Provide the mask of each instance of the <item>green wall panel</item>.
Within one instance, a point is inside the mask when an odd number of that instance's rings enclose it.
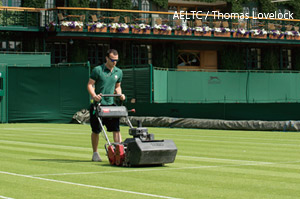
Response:
[[[81,109],[88,108],[89,102],[89,96],[86,87],[89,76],[89,67],[68,67],[46,68],[32,68],[10,67],[8,68],[9,74],[9,81],[8,85],[9,95],[8,107],[9,111],[8,117],[10,122],[70,122],[74,114]]]
[[[262,103],[285,102],[283,103],[300,102],[300,96],[299,87],[300,79],[300,73],[260,73],[248,71],[240,72],[224,72],[174,71],[166,71],[154,70],[154,102],[161,103]]]
[[[7,93],[7,83],[8,81],[7,76],[8,78],[7,69],[7,65],[0,65],[0,121],[1,123],[5,123],[8,122],[8,114]]]
[[[162,103],[166,103],[168,100],[168,71],[164,71],[154,70],[153,74],[154,84],[153,82],[154,98],[154,102]]]
[[[40,54],[24,54],[26,53],[20,54],[4,53],[0,53],[0,62],[3,63],[7,64],[9,66],[29,67],[50,67],[51,65],[51,58],[50,53]]]

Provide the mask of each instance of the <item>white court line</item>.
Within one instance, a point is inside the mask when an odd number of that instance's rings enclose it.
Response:
[[[4,143],[21,144],[33,146],[39,146],[44,147],[42,146],[48,147],[52,147],[60,149],[66,149],[66,148],[83,150],[86,151],[90,151],[90,148],[84,147],[69,146],[61,145],[43,144],[38,143],[26,142],[18,141],[0,140],[0,143]],[[245,163],[245,162],[249,163],[250,162],[260,163],[264,163],[266,162],[256,161],[241,160],[218,158],[200,157],[193,156],[189,156],[177,155],[177,157],[185,159],[185,158],[190,159],[208,160],[232,161],[236,162],[240,162]],[[99,149],[97,150],[104,151],[104,149],[103,149]],[[267,164],[269,163],[268,161]]]
[[[90,151],[90,148],[88,147],[83,147],[69,146],[61,145],[45,144],[28,142],[16,141],[4,140],[0,140],[0,143],[5,143],[20,144],[32,146],[51,147],[53,147],[59,149],[74,149],[86,151]],[[189,156],[177,155],[177,157],[182,158],[192,159],[207,160],[215,160],[225,161],[244,162],[248,162],[261,163],[265,163],[269,164],[269,162],[254,161],[242,160],[229,159],[215,158],[203,157]],[[99,149],[97,150],[104,151],[104,149],[103,149]]]
[[[179,199],[177,198],[171,197],[158,195],[145,193],[139,192],[130,191],[118,189],[105,187],[91,185],[76,183],[65,181],[50,179],[38,177],[34,177],[34,176],[20,174],[7,172],[4,171],[0,171],[0,174],[3,174],[15,176],[29,178],[33,179],[46,181],[60,183],[66,184],[79,186],[84,187],[92,188],[106,190],[119,192],[132,194],[139,195],[148,196],[158,198],[175,199]]]
[[[111,171],[93,172],[85,172],[71,173],[67,173],[47,174],[42,174],[30,175],[33,176],[55,176],[72,175],[76,175],[95,174],[101,174],[106,173],[104,174],[111,173],[122,173],[137,172],[154,171],[158,171],[165,170],[163,171],[170,170],[177,170],[196,169],[215,168],[230,167],[249,166],[255,166],[274,165],[283,164],[300,163],[300,159],[299,161],[279,162],[257,162],[245,164],[225,165],[217,165],[213,166],[211,165],[205,166],[189,167],[171,168],[151,169],[138,169],[130,170],[132,169],[126,170]]]
[[[0,194],[0,198],[3,199],[13,199],[13,198],[2,196]]]

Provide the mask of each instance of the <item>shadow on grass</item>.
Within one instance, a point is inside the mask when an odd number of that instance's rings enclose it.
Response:
[[[91,163],[93,161],[89,160],[80,160],[64,159],[30,159],[30,161],[39,161],[44,162],[42,161],[49,162],[53,162],[64,163],[68,163],[83,162],[87,162]]]
[[[160,164],[156,164],[158,165],[139,165],[127,167],[125,168],[130,168],[134,169],[139,168],[151,168],[164,167],[168,167],[168,166]],[[107,164],[103,164],[100,166],[105,167],[124,167],[126,166],[119,166]]]

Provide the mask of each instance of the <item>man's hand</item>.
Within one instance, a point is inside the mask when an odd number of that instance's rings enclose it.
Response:
[[[126,98],[124,94],[121,94],[120,99],[122,101],[124,101]]]
[[[98,102],[102,99],[101,94],[96,95],[96,94],[93,96],[91,97],[97,102]]]

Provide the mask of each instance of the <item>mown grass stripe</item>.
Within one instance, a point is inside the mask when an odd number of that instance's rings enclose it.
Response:
[[[70,182],[58,180],[44,178],[32,176],[20,174],[7,172],[3,171],[0,171],[1,174],[11,175],[15,176],[28,178],[40,180],[53,182],[66,184],[80,186],[90,188],[101,189],[110,191],[114,191],[119,192],[133,194],[146,196],[158,198],[175,199],[179,199],[177,198],[171,197],[158,195],[145,193],[139,192],[130,191],[118,189],[105,187],[90,185],[83,184]]]
[[[0,126],[0,170],[44,177],[69,182],[126,190],[139,191],[160,195],[164,195],[182,198],[194,199],[202,198],[247,199],[259,198],[270,199],[298,199],[300,194],[300,159],[299,155],[300,133],[245,131],[232,131],[166,128],[148,128],[149,133],[154,133],[156,139],[173,139],[178,148],[178,153],[175,163],[160,167],[127,168],[110,166],[103,150],[104,141],[101,137],[99,147],[103,162],[98,163],[90,161],[91,156],[90,129],[89,125],[31,124],[5,124]],[[89,189],[49,182],[43,182],[32,179],[9,176],[3,176],[1,174],[0,193],[17,198],[37,196],[36,198],[69,198],[70,194],[76,192],[76,198],[108,198],[124,196],[123,192],[100,192],[96,189]],[[120,127],[124,140],[128,135],[128,127]],[[136,195],[130,195],[131,199],[149,198],[148,196]],[[3,128],[17,128],[20,130],[3,130]],[[41,195],[41,190],[45,191],[45,196]],[[112,139],[112,133],[107,135]],[[23,128],[30,131],[22,131]],[[2,188],[6,192],[1,192]]]

